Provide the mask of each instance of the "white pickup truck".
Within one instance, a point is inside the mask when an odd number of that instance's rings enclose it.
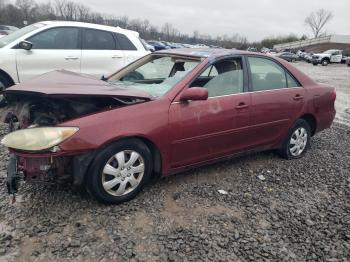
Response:
[[[329,50],[322,52],[324,53],[319,53],[313,54],[312,59],[312,64],[315,65],[321,64],[322,66],[326,66],[330,63],[341,63],[342,57],[342,50],[335,49],[331,49]]]

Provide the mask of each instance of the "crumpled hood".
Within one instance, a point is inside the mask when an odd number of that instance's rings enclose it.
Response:
[[[80,74],[64,70],[59,70],[44,74],[31,80],[15,85],[7,89],[5,93],[31,92],[38,93],[45,95],[56,96],[111,96],[126,97],[152,99],[152,97],[147,93],[142,91],[126,88],[121,85],[113,85],[109,83],[92,77],[93,76]]]

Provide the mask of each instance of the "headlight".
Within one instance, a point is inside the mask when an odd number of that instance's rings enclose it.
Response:
[[[5,136],[0,142],[7,147],[20,150],[31,151],[39,151],[51,148],[61,143],[68,138],[74,135],[79,129],[76,127],[40,127],[36,128],[31,128],[19,130],[11,133]]]

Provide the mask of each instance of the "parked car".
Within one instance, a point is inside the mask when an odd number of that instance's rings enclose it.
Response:
[[[298,60],[298,56],[296,54],[289,52],[284,52],[277,54],[277,57],[279,57],[289,62],[294,62]]]
[[[312,61],[312,59],[313,53],[305,53],[305,54],[303,58],[306,62],[311,63]]]
[[[18,28],[13,26],[4,25],[0,25],[0,38],[1,38],[13,32],[18,30]]]
[[[346,65],[349,66],[350,66],[350,57],[346,59]]]
[[[350,58],[350,49],[347,49],[342,51],[342,56],[341,63],[344,63],[342,64],[346,63],[346,60]]]
[[[20,129],[5,136],[0,142],[11,150],[8,171],[8,186],[10,194],[16,192],[17,171],[23,173],[26,181],[54,181],[69,175],[76,185],[85,185],[94,197],[104,203],[121,203],[134,197],[153,176],[165,176],[240,154],[277,148],[284,158],[293,159],[302,157],[310,145],[311,136],[330,126],[335,116],[334,104],[336,96],[334,87],[317,83],[284,60],[246,51],[208,49],[195,52],[191,49],[175,49],[155,52],[142,58],[110,76],[104,81],[66,71],[56,71],[6,89],[5,95],[9,103],[2,113],[8,122],[17,118]]]
[[[321,64],[322,66],[326,66],[330,63],[341,63],[342,55],[342,50],[334,49],[330,49],[332,50],[328,50],[322,53],[317,53],[312,56],[312,64],[316,66],[316,65]]]
[[[100,78],[104,75],[108,75],[124,66],[149,53],[144,47],[139,38],[137,32],[122,29],[118,27],[112,27],[86,23],[54,21],[46,21],[33,24],[16,31],[11,34],[0,39],[0,88],[3,89],[17,83],[32,79],[34,77],[53,70],[64,69],[75,72],[88,74]]]
[[[248,46],[247,51],[254,52],[260,52],[256,49],[258,48],[253,47],[249,47]]]
[[[155,50],[154,46],[153,46],[148,43],[143,39],[140,39],[146,50],[148,50],[152,52],[156,51]]]
[[[162,42],[151,40],[152,41],[148,41],[147,43],[153,46],[156,52],[157,51],[166,49],[170,49],[171,48],[167,46],[162,43]]]

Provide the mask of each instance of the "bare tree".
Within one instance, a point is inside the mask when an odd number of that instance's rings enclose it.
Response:
[[[333,17],[333,16],[332,12],[324,9],[320,9],[316,11],[311,13],[305,20],[305,24],[311,29],[313,33],[315,38],[319,37],[323,28]]]

